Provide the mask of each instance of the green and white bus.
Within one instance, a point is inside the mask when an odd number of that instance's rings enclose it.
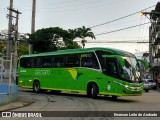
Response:
[[[99,95],[110,95],[114,98],[117,98],[119,96],[135,96],[142,95],[143,91],[143,83],[140,77],[140,70],[139,66],[138,61],[134,55],[125,51],[115,49],[107,48],[87,48],[85,49],[80,49],[60,50],[53,52],[49,52],[36,54],[26,55],[21,56],[19,61],[18,68],[18,84],[20,87],[33,89],[34,92],[39,92],[42,90],[65,91],[78,92],[82,92],[86,93],[90,97],[95,98]]]

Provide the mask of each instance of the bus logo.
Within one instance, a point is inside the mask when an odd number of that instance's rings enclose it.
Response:
[[[36,70],[35,73],[35,75],[50,75],[50,70]]]
[[[66,69],[70,74],[74,80],[77,80],[77,70],[73,68],[66,68]]]

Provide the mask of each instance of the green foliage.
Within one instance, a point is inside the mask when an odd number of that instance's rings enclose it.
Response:
[[[29,43],[33,45],[33,48],[34,52],[39,52],[37,53],[41,52],[56,51],[58,49],[63,49],[67,48],[67,49],[69,48],[70,49],[79,47],[77,48],[81,47],[79,46],[75,43],[73,42],[73,38],[72,33],[71,35],[68,31],[61,29],[63,28],[55,27],[51,27],[49,28],[45,28],[38,30],[34,33],[29,36]]]
[[[6,52],[6,48],[7,44],[6,40],[0,40],[0,53],[4,53],[3,54]]]
[[[82,26],[82,28],[78,28],[78,30],[77,31],[80,38],[85,39],[87,37],[91,37],[89,38],[95,39],[95,37],[93,31],[92,33],[90,28],[86,28],[85,26]]]
[[[89,37],[93,39],[96,39],[94,33],[90,31],[92,30],[89,28],[84,27],[86,26],[82,26],[82,28],[78,28],[77,33],[79,38],[82,38],[82,41],[81,42],[84,49],[85,43],[88,41],[84,39],[88,37]]]
[[[18,46],[18,51],[17,49],[18,53],[19,57],[21,55],[27,55],[29,51],[29,45],[26,43],[20,42]]]
[[[75,29],[71,29],[65,30],[61,28],[57,27],[53,27],[40,29],[38,30],[34,33],[29,36],[29,43],[33,45],[33,48],[34,52],[38,52],[36,53],[42,52],[55,51],[59,49],[69,49],[82,48],[77,44],[79,43],[74,42],[74,39],[78,38],[82,38],[82,41],[81,41],[84,48],[86,40],[84,39],[87,37],[91,37],[89,38],[95,39],[95,37],[93,33],[90,28],[85,28],[87,27],[82,26],[82,28]]]

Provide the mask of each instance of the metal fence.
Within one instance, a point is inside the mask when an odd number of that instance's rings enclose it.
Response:
[[[1,56],[3,57],[0,57],[0,94],[10,94],[11,92],[12,87],[11,86],[16,84],[17,72],[17,61],[15,61],[15,57],[13,53],[12,53],[10,58],[11,58],[10,60],[6,60],[5,57]]]

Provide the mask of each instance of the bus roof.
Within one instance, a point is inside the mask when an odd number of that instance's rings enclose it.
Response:
[[[69,54],[80,53],[93,52],[98,50],[103,51],[105,51],[115,55],[124,55],[132,57],[135,57],[135,55],[131,53],[121,50],[110,48],[102,48],[98,47],[100,48],[92,48],[78,49],[68,49],[55,51],[51,52],[47,52],[35,54],[25,55],[23,55],[19,58],[26,57],[33,57],[42,56],[57,55]]]

